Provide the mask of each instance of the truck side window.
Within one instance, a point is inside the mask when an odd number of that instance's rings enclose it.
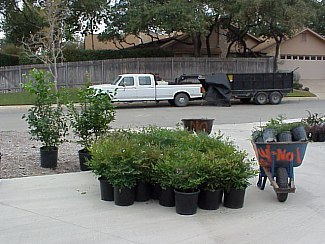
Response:
[[[119,86],[134,86],[134,78],[132,77],[124,77],[119,84]]]
[[[151,80],[149,76],[142,76],[144,77],[139,77],[139,85],[151,85]]]

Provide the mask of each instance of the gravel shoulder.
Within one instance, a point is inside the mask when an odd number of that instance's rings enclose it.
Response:
[[[68,137],[69,142],[66,142],[59,146],[58,165],[56,169],[48,169],[40,167],[40,153],[39,149],[41,145],[38,141],[31,140],[28,132],[4,131],[0,131],[0,153],[2,154],[0,162],[0,179],[16,178],[20,177],[37,176],[55,174],[72,172],[76,172],[80,171],[78,155],[78,150],[80,150],[80,145],[76,144],[76,139],[72,137]]]

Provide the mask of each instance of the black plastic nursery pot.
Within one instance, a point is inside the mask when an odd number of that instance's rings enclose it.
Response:
[[[135,188],[128,188],[124,187],[122,188],[118,187],[114,187],[114,201],[115,205],[122,206],[129,206],[133,204],[135,200]]]
[[[285,131],[281,133],[278,135],[278,141],[281,142],[291,142],[292,140],[292,135],[290,131]]]
[[[170,207],[174,207],[175,205],[175,193],[173,188],[171,187],[167,187],[165,188],[161,188],[161,190],[159,196],[159,203],[161,206]]]
[[[41,147],[40,149],[41,163],[41,167],[46,168],[55,168],[57,167],[58,155],[58,148],[56,147]]]
[[[199,192],[199,190],[195,192],[189,192],[191,193],[176,191],[178,190],[174,190],[175,194],[175,198],[176,212],[177,213],[181,215],[192,215],[196,213],[197,212],[198,198],[200,190]]]
[[[223,191],[224,190],[220,189],[213,191],[203,190],[201,189],[199,194],[198,205],[201,209],[208,210],[214,210],[218,209],[220,204],[222,200]]]
[[[303,125],[301,125],[291,130],[293,138],[296,141],[306,141],[307,139],[307,135],[305,129]]]
[[[80,167],[81,172],[82,171],[89,171],[90,169],[88,165],[86,163],[90,160],[92,156],[88,150],[83,149],[78,151]]]
[[[181,121],[183,122],[184,128],[191,132],[195,131],[196,132],[204,132],[208,134],[210,134],[212,130],[213,124],[214,119],[182,119]]]
[[[245,192],[246,189],[230,189],[226,191],[224,191],[224,201],[223,205],[226,207],[234,209],[238,209],[243,207],[244,204]]]
[[[98,178],[98,179],[100,183],[100,186],[101,200],[108,201],[114,201],[114,188],[111,183],[104,178],[102,177]]]
[[[158,184],[151,184],[151,193],[150,198],[155,199],[153,200],[157,200],[159,199],[159,195],[161,190],[161,186]]]
[[[152,188],[150,184],[146,182],[138,181],[135,190],[135,201],[140,202],[144,202],[149,200],[150,198]]]

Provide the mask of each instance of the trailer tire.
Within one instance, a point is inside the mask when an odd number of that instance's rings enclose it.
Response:
[[[270,104],[275,105],[279,104],[280,102],[281,104],[282,98],[282,94],[280,92],[276,91],[272,92],[269,96],[269,100]]]
[[[175,105],[178,107],[184,107],[188,105],[189,101],[189,96],[185,93],[179,93],[175,96],[174,101]]]
[[[277,167],[276,182],[278,184],[279,188],[288,188],[288,174],[287,169],[283,167],[279,167],[278,169]],[[279,202],[284,202],[286,201],[288,197],[288,193],[277,193],[277,198]]]
[[[267,103],[267,99],[268,99],[267,93],[263,92],[258,92],[255,96],[255,103],[258,105],[263,105]]]

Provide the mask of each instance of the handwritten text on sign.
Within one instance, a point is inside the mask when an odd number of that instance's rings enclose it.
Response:
[[[296,165],[300,165],[302,162],[302,156],[301,151],[299,146],[298,146],[292,150],[288,151],[287,149],[282,147],[277,147],[279,148],[273,147],[272,150],[270,145],[266,145],[265,148],[259,147],[257,150],[258,154],[259,162],[261,166],[271,166],[272,162],[272,156],[274,156],[275,163],[276,162],[285,162],[289,163],[292,162]]]

